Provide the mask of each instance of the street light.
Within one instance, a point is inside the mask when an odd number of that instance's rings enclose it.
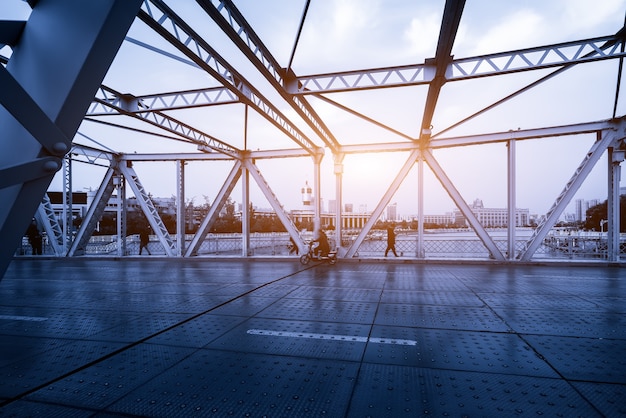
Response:
[[[603,226],[604,228],[604,225],[608,223],[608,220],[600,220],[601,233],[605,232],[604,231]]]

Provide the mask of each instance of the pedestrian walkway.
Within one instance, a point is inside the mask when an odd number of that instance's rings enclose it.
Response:
[[[553,266],[410,263],[406,261],[368,262],[339,261],[336,265],[302,265],[292,260],[178,260],[154,258],[113,260],[91,259],[14,260],[0,284],[0,417],[109,417],[113,416],[186,417],[342,417],[497,416],[626,417],[626,270],[618,267],[557,265]]]

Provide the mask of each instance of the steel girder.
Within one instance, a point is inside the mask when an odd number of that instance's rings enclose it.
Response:
[[[512,51],[451,60],[445,67],[445,81],[455,81],[527,71],[566,66],[608,59],[623,58],[626,54],[621,48],[625,41],[619,34]],[[289,86],[289,94],[301,95],[383,88],[431,84],[434,80],[436,71],[432,71],[432,62],[429,63],[391,67],[299,76]]]
[[[555,224],[562,213],[600,158],[608,148],[617,141],[623,140],[626,135],[626,120],[612,122],[613,129],[599,132],[597,134],[597,139],[594,143],[577,168],[563,190],[555,200],[552,206],[541,223],[535,229],[531,237],[527,242],[524,249],[520,252],[519,259],[523,261],[530,260],[543,241],[549,231]]]
[[[79,2],[68,0],[42,0],[32,3],[33,10],[21,33],[11,40],[13,52],[5,67],[0,66],[0,82],[3,87],[0,91],[0,124],[3,128],[0,143],[0,165],[3,179],[7,173],[3,169],[19,167],[32,163],[30,174],[13,171],[13,185],[3,185],[0,195],[3,204],[0,209],[0,274],[4,273],[12,254],[37,208],[56,171],[61,167],[61,159],[70,149],[71,140],[78,128],[97,88],[100,84],[140,6],[140,0],[116,0],[105,2]]]
[[[420,153],[419,149],[414,149],[410,154],[406,161],[400,169],[394,180],[387,191],[385,193],[358,235],[355,240],[347,251],[345,255],[346,258],[353,257],[371,229],[376,223],[391,200],[393,196],[404,180],[419,157]]]
[[[240,158],[241,151],[235,147],[209,135],[159,111],[143,111],[143,106],[136,97],[128,94],[121,94],[105,86],[101,86],[98,91],[104,98],[96,97],[95,101],[102,106],[112,108],[118,113],[133,117],[177,135],[197,145],[202,147],[229,155],[235,158]]]
[[[217,219],[220,211],[230,195],[241,175],[242,162],[237,160],[228,175],[224,183],[220,189],[212,205],[210,206],[209,211],[203,220],[186,251],[184,256],[189,257],[197,254],[201,246],[201,245],[213,224]]]
[[[314,143],[295,125],[284,116],[280,110],[269,101],[229,64],[204,40],[161,0],[145,0],[138,15],[141,20],[158,33],[205,71],[238,96],[241,101],[250,106],[288,136],[301,147],[307,150],[313,155],[319,153],[318,146]]]
[[[243,166],[252,176],[268,201],[276,213],[281,222],[285,227],[287,231],[294,240],[299,248],[300,252],[304,253],[306,247],[299,236],[298,231],[291,219],[265,179],[258,168],[251,159],[248,158],[243,161]]]
[[[98,91],[94,101],[87,112],[86,116],[103,116],[116,114],[120,114],[120,109],[124,109],[128,112],[149,112],[181,109],[239,103],[241,102],[230,90],[224,87],[215,87],[211,88],[190,90],[138,96],[133,96],[126,94],[121,95],[113,90],[103,85]],[[134,105],[132,109],[127,108],[124,103],[132,102]]]
[[[281,96],[315,132],[329,149],[334,153],[338,151],[339,143],[332,133],[308,102],[302,97],[295,96],[288,93],[288,85],[294,82],[295,74],[286,72],[290,70],[282,68],[236,7],[231,0],[196,0],[200,5],[222,29],[264,76]]]

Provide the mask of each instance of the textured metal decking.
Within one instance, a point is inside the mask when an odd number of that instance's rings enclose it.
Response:
[[[63,260],[14,260],[0,286],[0,416],[90,417],[131,416],[339,417],[496,416],[626,417],[626,270],[617,267],[464,265],[352,262],[304,267],[293,261],[199,260]]]

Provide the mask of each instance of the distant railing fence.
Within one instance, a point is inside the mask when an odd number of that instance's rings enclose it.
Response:
[[[608,250],[606,234],[564,235],[556,233],[548,235],[535,253],[533,259],[606,259]],[[460,235],[456,236],[435,234],[425,234],[423,241],[423,257],[437,259],[488,259],[490,255],[481,241],[475,236]],[[290,253],[289,237],[286,233],[255,233],[250,235],[249,256],[296,256]],[[243,247],[241,234],[208,234],[198,249],[197,256],[242,256]],[[93,236],[87,245],[85,255],[118,256],[118,242],[116,236]],[[366,237],[356,252],[355,257],[362,258],[378,258],[384,256],[387,245],[386,236],[378,234]],[[418,258],[417,238],[414,234],[399,234],[396,239],[395,249],[399,257]],[[131,235],[126,238],[126,256],[139,255],[139,235]],[[156,237],[152,235],[147,249],[154,255],[165,255],[165,250]],[[24,256],[32,254],[32,247],[25,236],[15,255]],[[508,250],[508,239],[495,238],[494,242],[504,255]],[[43,255],[54,255],[53,248],[45,235],[43,241]],[[517,254],[522,251],[526,242],[526,237],[515,240],[515,249]],[[346,236],[342,241],[342,247],[349,248],[356,236]],[[626,255],[626,236],[620,242],[620,255]],[[306,233],[301,237],[306,241],[312,239],[312,233]],[[335,245],[334,235],[328,234],[333,249]],[[188,246],[194,236],[188,234],[185,239]],[[389,250],[388,257],[393,257],[393,253]]]

